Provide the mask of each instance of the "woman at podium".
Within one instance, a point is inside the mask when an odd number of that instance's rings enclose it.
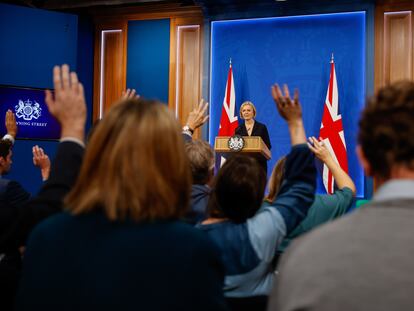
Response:
[[[260,136],[270,151],[271,145],[269,136],[268,131],[266,125],[255,120],[256,114],[256,109],[254,105],[251,101],[245,101],[240,108],[240,118],[244,119],[244,123],[241,124],[236,128],[235,133],[236,135],[245,136]],[[265,170],[267,174],[267,160],[263,156],[259,156],[258,160],[261,165]]]

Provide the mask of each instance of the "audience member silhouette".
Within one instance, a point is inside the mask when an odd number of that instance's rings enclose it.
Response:
[[[190,203],[190,208],[185,218],[188,223],[195,224],[204,220],[207,216],[207,206],[211,190],[211,185],[214,175],[214,152],[211,147],[207,142],[200,140],[193,140],[185,143],[185,151],[190,163],[192,178],[192,183]]]
[[[17,301],[17,311],[36,308],[43,310],[69,309],[84,310],[98,309],[103,310],[226,310],[222,290],[224,274],[218,249],[204,233],[178,220],[186,214],[191,186],[190,170],[179,125],[173,115],[163,103],[141,99],[130,99],[113,106],[97,127],[88,145],[78,180],[66,199],[66,211],[49,218],[34,229],[27,244],[22,278]],[[61,80],[55,77],[56,88],[61,87]],[[70,79],[67,85],[72,86],[74,81]]]
[[[25,190],[19,182],[6,179],[4,176],[8,174],[11,169],[12,165],[12,158],[13,152],[12,148],[17,132],[17,126],[15,116],[11,110],[7,110],[5,117],[5,122],[7,133],[0,141],[0,206],[11,205],[16,206],[21,205],[27,202],[30,197],[30,193]]]
[[[380,89],[377,94],[368,100],[359,123],[359,128],[357,153],[367,175],[373,177],[378,188],[371,202],[347,216],[320,227],[292,244],[282,258],[279,268],[279,278],[273,291],[269,310],[411,310],[414,304],[412,292],[414,285],[414,142],[414,82],[403,81],[391,84]]]
[[[61,125],[61,138],[48,180],[44,183],[38,195],[34,197],[25,203],[14,205],[7,202],[0,207],[0,258],[0,273],[2,282],[0,282],[0,310],[12,310],[20,272],[20,254],[16,252],[19,247],[25,245],[26,239],[34,226],[45,218],[61,210],[63,198],[73,184],[78,174],[83,154],[83,144],[84,128],[86,117],[86,108],[83,98],[83,90],[81,84],[77,88],[81,96],[73,96],[77,93],[69,92],[67,86],[55,89],[56,98],[52,105],[48,105],[51,114],[55,116]],[[46,155],[34,149],[34,161],[44,161]],[[14,261],[4,255],[15,251]],[[68,67],[63,65],[62,70],[68,72]],[[51,96],[51,92],[47,92],[47,98]],[[54,68],[55,72],[61,69]],[[43,164],[38,164],[45,169]]]
[[[286,234],[292,231],[305,216],[309,207],[313,201],[315,186],[315,169],[313,161],[313,156],[306,144],[306,138],[302,120],[302,114],[297,92],[292,100],[286,86],[284,96],[276,84],[271,90],[278,110],[281,116],[287,121],[291,139],[292,149],[287,157],[285,179],[278,196],[272,204],[260,208],[263,198],[266,181],[265,173],[255,158],[242,155],[231,156],[219,171],[215,181],[209,204],[209,218],[198,227],[208,235],[220,248],[226,272],[224,291],[226,297],[233,310],[263,310],[266,305],[266,298],[272,287],[274,276],[271,263],[276,253],[276,249]]]

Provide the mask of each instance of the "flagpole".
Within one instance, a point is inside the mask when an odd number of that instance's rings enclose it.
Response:
[[[330,63],[334,63],[334,55],[332,52],[331,56],[331,60]]]

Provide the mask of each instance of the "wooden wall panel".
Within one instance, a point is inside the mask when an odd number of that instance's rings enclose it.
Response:
[[[108,109],[112,103],[119,99],[123,89],[122,85],[118,82],[122,80],[122,65],[123,61],[122,44],[122,32],[112,32],[110,33],[105,33],[104,36],[105,37],[104,41],[105,45],[104,44],[103,48],[105,52],[104,56],[103,81],[102,88],[103,86],[103,92],[101,91],[102,100],[103,104],[103,115]]]
[[[411,17],[411,12],[397,12],[395,13],[388,13],[384,15],[384,60],[385,64],[384,73],[384,80],[385,84],[404,79],[413,79],[412,70],[412,57],[413,53],[412,46]]]
[[[414,80],[413,61],[414,56],[413,45],[413,21],[414,3],[407,1],[402,1],[398,2],[392,1],[380,1],[376,9],[375,26],[375,89],[377,90],[383,86],[396,81],[405,79]]]
[[[414,2],[410,0],[378,0],[376,4],[375,21],[375,89],[376,91],[382,87],[393,82],[404,79],[414,80],[413,69],[413,61],[414,55],[413,46],[413,22]],[[374,179],[374,192],[377,187],[377,183]]]
[[[192,26],[183,28],[179,26],[178,30],[180,39],[178,49],[180,51],[178,61],[178,72],[176,84],[176,110],[178,119],[184,123],[189,113],[199,102],[201,96],[200,81],[200,27],[196,26]]]
[[[94,120],[99,119],[100,91],[100,81],[101,63],[100,59],[101,37],[101,30],[122,29],[122,35],[113,37],[109,35],[105,50],[104,73],[105,77],[104,98],[104,113],[112,104],[114,99],[117,99],[126,86],[127,42],[128,21],[135,20],[145,20],[169,18],[171,22],[170,33],[170,58],[168,104],[171,109],[178,112],[177,116],[184,125],[188,113],[200,100],[201,93],[202,35],[202,29],[203,19],[201,9],[197,7],[184,7],[174,4],[156,4],[152,5],[143,5],[139,7],[128,7],[117,9],[98,9],[94,11],[94,19],[96,27],[94,67]],[[195,26],[183,32],[183,40],[177,49],[177,28],[183,26]],[[177,54],[179,58],[180,66],[177,73]],[[176,100],[176,91],[178,87],[180,99]],[[196,132],[194,136],[199,138],[200,134]]]
[[[105,26],[100,25],[96,31],[94,70],[94,99],[93,112],[94,120],[100,119],[110,107],[115,102],[120,98],[122,92],[125,88],[126,82],[125,68],[126,64],[126,59],[125,32],[126,26],[120,25]]]
[[[201,90],[202,43],[201,39],[202,23],[202,19],[195,19],[173,18],[171,26],[170,69],[169,106],[175,113],[183,126],[189,113],[198,105],[201,98]],[[197,130],[193,136],[198,139],[201,135],[200,130]]]

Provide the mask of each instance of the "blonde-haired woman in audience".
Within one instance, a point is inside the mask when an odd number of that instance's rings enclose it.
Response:
[[[131,98],[114,106],[98,125],[88,145],[79,177],[76,184],[66,199],[66,211],[45,221],[35,229],[29,239],[27,249],[22,280],[16,309],[57,310],[225,310],[225,304],[222,293],[223,271],[219,251],[204,233],[177,220],[186,213],[191,185],[191,178],[180,127],[167,106],[155,101]]]

